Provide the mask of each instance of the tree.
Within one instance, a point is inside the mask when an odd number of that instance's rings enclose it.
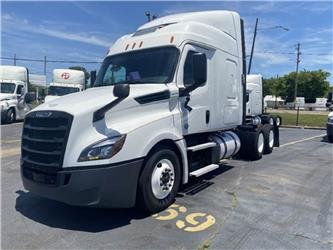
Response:
[[[304,97],[307,99],[313,99],[319,97],[326,97],[330,89],[330,85],[327,79],[330,75],[330,73],[322,70],[310,71],[302,70],[304,71],[299,72],[298,81],[298,87],[297,96]],[[269,95],[280,96],[288,102],[294,102],[294,90],[295,86],[296,72],[292,72],[288,74],[281,77],[272,78],[264,79],[263,83],[263,87],[264,95]]]

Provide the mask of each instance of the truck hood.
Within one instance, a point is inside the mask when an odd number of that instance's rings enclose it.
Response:
[[[76,115],[85,114],[93,112],[111,102],[117,98],[113,94],[113,86],[108,86],[104,87],[97,87],[89,89],[85,91],[75,93],[66,95],[47,102],[41,105],[34,109],[34,111],[43,110],[50,110],[61,111],[69,113],[75,116]],[[164,84],[137,84],[130,86],[130,95],[113,109],[119,111],[120,109],[124,109],[128,108],[132,106],[139,105],[134,99],[136,97],[150,94],[155,93],[162,91],[168,90],[168,87]]]
[[[4,101],[14,99],[15,97],[15,95],[14,94],[0,93],[0,101]]]
[[[52,101],[59,98],[61,96],[57,96],[47,95],[45,98],[45,103],[48,102]]]

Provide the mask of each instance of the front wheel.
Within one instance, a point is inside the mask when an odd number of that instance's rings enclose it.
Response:
[[[6,118],[6,122],[9,124],[13,123],[15,120],[15,114],[12,108],[11,108],[7,111]]]
[[[156,150],[150,155],[145,164],[139,180],[138,193],[138,206],[149,213],[156,213],[168,207],[173,203],[180,185],[180,174],[181,176],[179,160],[176,153],[169,148],[163,147]]]

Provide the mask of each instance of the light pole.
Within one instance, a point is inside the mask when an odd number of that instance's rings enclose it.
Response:
[[[255,26],[253,39],[252,44],[250,57],[249,61],[248,74],[250,74],[252,62],[252,58],[253,58],[255,42],[258,29],[259,30],[276,29],[281,29],[285,31],[289,31],[289,29],[280,25],[269,27],[258,28],[258,18],[256,18],[256,21]]]

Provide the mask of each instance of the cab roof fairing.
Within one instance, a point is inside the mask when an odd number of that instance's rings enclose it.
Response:
[[[107,56],[141,49],[171,45],[179,47],[186,41],[190,41],[194,43],[202,44],[204,46],[220,49],[238,57],[237,46],[237,40],[229,34],[208,24],[195,21],[183,21],[185,22],[171,24],[147,34],[137,36],[129,35],[124,36],[117,40],[115,44],[110,49]],[[173,35],[174,41],[170,44],[170,40]],[[143,42],[142,47],[138,48],[141,42]],[[131,47],[135,44],[134,48]]]

